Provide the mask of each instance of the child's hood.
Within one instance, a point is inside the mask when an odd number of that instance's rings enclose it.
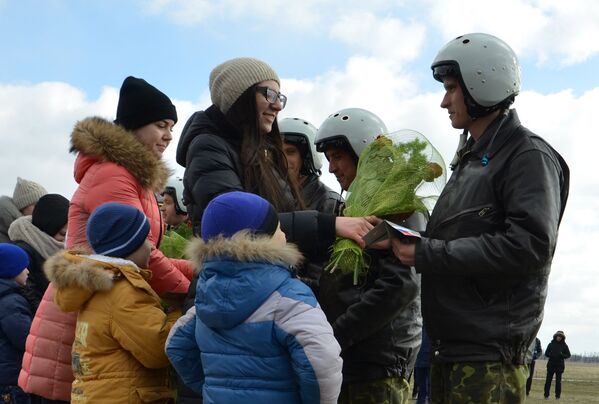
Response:
[[[281,246],[275,245],[270,237],[254,237],[244,232],[234,235],[231,239],[219,238],[211,240],[207,243],[200,239],[195,239],[190,245],[188,252],[201,272],[197,287],[196,308],[198,316],[207,327],[228,329],[240,324],[252,314],[280,285],[291,277],[290,267],[299,265],[303,257],[295,245],[291,244]]]
[[[97,292],[105,292],[111,290],[116,280],[125,277],[129,278],[132,276],[141,280],[148,275],[145,270],[141,270],[132,262],[127,260],[97,255],[89,255],[82,251],[61,251],[48,259],[44,264],[44,270],[49,281],[53,283],[56,290],[55,295],[55,303],[64,311],[70,312],[77,311]]]

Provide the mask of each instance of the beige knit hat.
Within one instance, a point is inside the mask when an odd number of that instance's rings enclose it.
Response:
[[[44,187],[40,185],[35,182],[24,179],[20,177],[17,177],[17,183],[14,190],[12,199],[16,207],[20,210],[30,205],[35,204],[40,198],[48,193]]]
[[[242,57],[229,60],[215,67],[210,74],[209,81],[209,86],[211,98],[214,105],[219,108],[222,113],[226,114],[231,107],[240,96],[250,87],[260,82],[268,80],[275,80],[280,86],[280,81],[276,72],[266,63],[257,59],[253,58]]]

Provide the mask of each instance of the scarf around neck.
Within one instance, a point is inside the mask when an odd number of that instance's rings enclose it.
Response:
[[[14,221],[10,226],[8,232],[11,241],[24,241],[38,251],[43,258],[46,259],[60,250],[64,248],[64,243],[57,240],[33,225],[31,216],[22,216]]]

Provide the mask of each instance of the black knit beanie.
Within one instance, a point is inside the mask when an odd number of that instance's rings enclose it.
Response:
[[[153,86],[142,79],[129,76],[124,81],[121,87],[115,123],[123,127],[128,130],[134,130],[150,123],[166,119],[172,119],[176,124],[177,120],[176,109],[169,97]]]
[[[69,200],[63,196],[58,194],[46,194],[39,199],[32,213],[32,224],[34,225],[47,234],[53,237],[67,224],[68,218]]]

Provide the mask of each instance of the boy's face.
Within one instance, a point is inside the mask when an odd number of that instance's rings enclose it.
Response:
[[[286,244],[287,242],[286,236],[284,232],[282,231],[280,227],[280,223],[279,223],[275,232],[272,237],[273,242],[278,246],[282,246]]]
[[[347,191],[356,176],[357,168],[353,155],[347,149],[334,147],[335,146],[328,146],[325,151],[325,155],[329,163],[329,172],[335,175],[336,178],[343,190]]]
[[[65,241],[68,224],[66,224],[52,237],[58,241],[63,242]]]
[[[136,250],[126,258],[135,263],[139,268],[143,268],[145,269],[149,268],[150,257],[152,249],[152,244],[147,238],[142,245]]]
[[[299,149],[294,145],[290,143],[283,143],[283,151],[286,157],[288,166],[288,172],[291,177],[299,181],[300,175],[300,170],[302,166],[302,160]]]
[[[21,273],[14,278],[15,281],[21,285],[25,285],[28,278],[29,271],[28,268],[25,268]]]
[[[171,195],[165,193],[163,196],[164,199],[160,209],[162,213],[165,223],[171,226],[177,226],[182,223],[186,220],[187,215],[181,215],[177,214],[175,206],[175,202]]]

